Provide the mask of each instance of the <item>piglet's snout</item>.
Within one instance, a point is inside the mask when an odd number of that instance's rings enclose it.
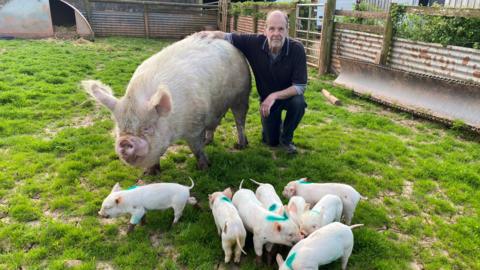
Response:
[[[105,218],[109,218],[109,215],[106,214],[101,211],[98,212],[98,213],[101,217]]]

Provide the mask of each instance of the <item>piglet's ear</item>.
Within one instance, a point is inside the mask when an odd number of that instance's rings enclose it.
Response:
[[[116,192],[121,190],[120,184],[117,182],[114,186],[111,191],[111,193]]]
[[[224,190],[223,193],[224,195],[230,199],[232,199],[233,195],[231,188],[228,188]]]
[[[121,203],[123,199],[121,198],[123,197],[117,197],[115,200],[115,202],[117,205]]]
[[[160,85],[156,92],[151,98],[149,102],[149,109],[151,110],[155,110],[157,114],[161,117],[165,117],[166,116],[171,112],[172,108],[172,100],[170,92],[167,86],[163,85]]]
[[[284,263],[283,256],[282,258],[281,254],[277,254],[276,259],[277,263],[279,267],[280,269]]]
[[[274,230],[278,232],[279,233],[281,232],[282,228],[281,224],[277,222],[275,222],[274,225]]]
[[[293,204],[289,204],[288,207],[288,212],[290,213],[294,213],[295,215],[298,211],[296,204],[292,203]]]

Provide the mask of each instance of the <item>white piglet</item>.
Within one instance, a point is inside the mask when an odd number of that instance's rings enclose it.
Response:
[[[253,240],[255,252],[257,256],[257,263],[261,262],[261,257],[263,253],[263,246],[266,244],[279,244],[291,246],[302,239],[299,228],[286,214],[280,215],[273,213],[264,208],[260,201],[256,198],[254,193],[250,190],[240,188],[234,195],[232,201],[234,205],[238,210],[240,216],[246,229],[253,233]]]
[[[301,218],[304,212],[309,210],[310,206],[310,204],[306,203],[304,198],[299,196],[292,196],[289,200],[286,209],[288,213],[290,218],[299,226],[301,225]]]
[[[342,261],[341,269],[345,270],[347,266],[348,260],[353,250],[354,240],[352,229],[363,226],[363,224],[348,226],[338,222],[334,222],[327,225],[316,231],[295,245],[290,251],[285,261],[280,254],[277,254],[277,262],[279,266],[279,270],[317,270],[319,266],[328,264],[340,258]]]
[[[304,198],[306,202],[312,205],[316,204],[321,198],[328,194],[337,195],[342,200],[343,206],[343,216],[346,224],[351,224],[355,209],[360,199],[367,199],[361,196],[352,186],[346,184],[336,183],[314,183],[310,182],[305,178],[290,182],[284,187],[283,194],[286,198],[289,198],[296,195]]]
[[[302,234],[307,235],[311,234],[316,230],[324,226],[333,222],[340,222],[341,216],[342,216],[343,206],[342,200],[336,195],[327,194],[318,201],[313,208],[309,211],[303,213],[301,220],[301,225],[300,227]]]
[[[222,192],[215,192],[209,195],[209,205],[211,209],[219,235],[221,235],[222,245],[225,255],[225,263],[229,263],[233,254],[234,254],[234,262],[239,264],[242,251],[245,255],[247,253],[243,250],[244,244],[245,246],[246,231],[237,210],[231,201],[232,193],[230,187]]]
[[[283,208],[283,204],[280,198],[276,192],[274,186],[268,183],[261,183],[256,181],[252,179],[249,180],[256,184],[258,185],[258,186],[255,192],[255,194],[257,198],[262,204],[265,208],[272,212],[274,212],[278,214],[282,215],[284,210]]]
[[[190,189],[194,188],[194,183],[191,178],[192,185],[189,187],[175,183],[157,183],[135,187],[131,189],[122,190],[118,183],[114,186],[110,194],[104,199],[99,215],[105,218],[114,218],[127,213],[131,214],[130,225],[128,231],[132,231],[136,225],[142,221],[147,210],[157,210],[173,208],[174,212],[174,217],[173,224],[177,223],[183,212],[184,208],[187,203],[192,204],[198,203],[195,198],[190,196]]]

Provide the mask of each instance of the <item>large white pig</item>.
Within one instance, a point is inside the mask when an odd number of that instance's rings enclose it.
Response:
[[[237,148],[244,148],[248,143],[244,133],[244,129],[251,83],[250,72],[246,61],[242,54],[225,40],[202,38],[192,35],[165,48],[158,53],[144,61],[136,70],[127,87],[125,95],[119,99],[114,97],[110,88],[99,81],[90,80],[81,82],[87,92],[112,112],[116,123],[115,131],[116,135],[115,149],[120,158],[126,163],[138,167],[144,168],[147,174],[156,174],[160,169],[159,159],[171,144],[180,139],[185,140],[196,157],[198,167],[203,170],[209,166],[208,160],[203,150],[205,144],[213,140],[213,133],[228,109],[231,109],[235,119],[238,135]]]

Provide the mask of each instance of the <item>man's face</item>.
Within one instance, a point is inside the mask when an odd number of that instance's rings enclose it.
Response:
[[[264,31],[268,41],[269,47],[272,52],[278,53],[282,47],[288,34],[287,29],[287,23],[284,16],[281,14],[274,14],[269,17],[266,23],[266,27]]]

